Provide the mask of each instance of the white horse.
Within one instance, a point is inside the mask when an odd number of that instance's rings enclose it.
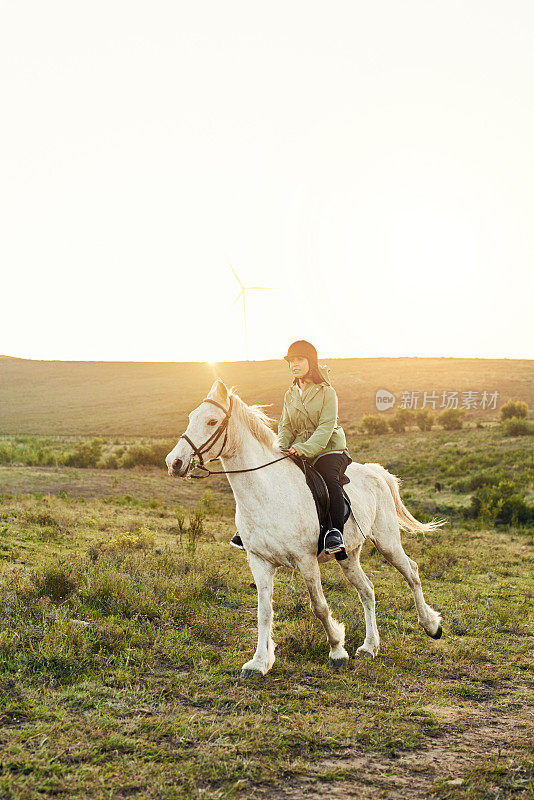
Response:
[[[299,569],[310,595],[312,610],[324,626],[330,647],[329,661],[336,669],[345,666],[349,657],[344,647],[345,627],[333,618],[323,592],[319,564],[334,557],[323,553],[317,557],[319,525],[315,504],[303,473],[291,459],[280,460],[284,454],[278,447],[276,435],[267,423],[274,422],[257,406],[249,406],[221,381],[217,380],[213,384],[207,398],[191,412],[187,429],[166,459],[169,474],[186,478],[198,465],[220,457],[236,501],[236,526],[244,545],[258,592],[258,641],[255,655],[242,668],[242,676],[257,672],[264,675],[271,669],[275,660],[275,645],[271,637],[273,618],[272,600],[274,575],[280,566]],[[440,614],[425,603],[416,563],[407,556],[402,546],[399,527],[416,532],[432,531],[447,520],[434,521],[424,524],[415,519],[403,504],[399,492],[400,480],[377,463],[351,463],[345,471],[351,481],[345,487],[362,531],[390,563],[400,571],[413,593],[419,623],[429,636],[438,640],[442,633]],[[356,652],[361,656],[374,658],[379,648],[379,636],[376,623],[374,587],[361,568],[359,558],[364,538],[351,514],[344,527],[344,537],[348,559],[338,562],[344,574],[356,588],[365,612],[366,638]],[[247,471],[266,464],[263,468]]]

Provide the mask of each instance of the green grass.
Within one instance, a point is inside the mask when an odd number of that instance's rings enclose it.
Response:
[[[323,567],[323,584],[334,615],[346,624],[350,667],[343,674],[330,671],[325,633],[310,613],[308,597],[300,576],[281,570],[275,588],[276,665],[266,678],[241,681],[240,666],[252,656],[256,642],[256,593],[244,554],[227,546],[233,531],[234,499],[224,476],[191,483],[168,478],[157,460],[185,426],[185,417],[209,386],[212,371],[205,365],[71,365],[6,361],[0,392],[4,436],[0,438],[0,734],[0,799],[25,800],[36,798],[198,798],[344,796],[402,797],[407,785],[416,797],[522,799],[532,796],[532,761],[529,753],[532,650],[532,524],[489,526],[484,519],[471,517],[472,499],[481,490],[511,480],[529,508],[534,504],[531,436],[507,437],[494,412],[470,415],[469,426],[459,431],[415,430],[372,437],[358,432],[359,416],[373,410],[375,389],[501,389],[502,395],[534,400],[530,362],[500,362],[447,359],[358,359],[332,362],[353,460],[379,462],[402,478],[402,496],[411,512],[424,521],[445,514],[452,524],[425,536],[403,535],[406,551],[418,561],[426,598],[444,616],[444,639],[431,641],[417,625],[412,596],[401,577],[367,543],[361,562],[375,586],[381,649],[373,663],[353,659],[365,635],[361,603],[334,563]],[[275,417],[288,378],[282,364],[221,365],[228,384],[236,383],[247,402],[272,402]]]
[[[487,487],[496,486],[503,481],[512,481],[528,508],[534,507],[534,455],[528,439],[506,436],[501,425],[488,423],[484,428],[472,427],[448,433],[438,428],[423,432],[415,430],[374,437],[359,433],[349,434],[348,443],[353,459],[358,462],[377,461],[403,479],[404,496],[414,514],[425,521],[436,515],[446,514],[455,525],[468,524],[474,513],[476,496],[487,494]],[[215,507],[231,513],[234,500],[225,478],[210,478],[209,482],[172,484],[161,480],[165,470],[164,457],[174,444],[173,440],[130,439],[126,437],[102,437],[98,439],[100,455],[97,467],[66,468],[71,454],[94,448],[93,441],[80,437],[5,436],[0,438],[0,453],[6,454],[4,465],[0,464],[0,483],[6,491],[24,491],[57,494],[62,491],[72,496],[97,496],[106,491],[110,497],[123,496],[124,500],[155,502],[173,498],[179,503],[183,495],[191,501],[208,487]],[[113,457],[116,461],[114,470],[106,466]],[[483,522],[494,521],[492,516],[482,514]],[[437,480],[442,485],[439,493],[433,488]],[[32,471],[22,469],[22,465],[35,465]],[[142,468],[152,464],[152,469]]]
[[[406,551],[419,562],[426,597],[445,615],[445,637],[437,643],[427,638],[417,626],[411,595],[402,579],[367,545],[362,561],[375,586],[382,650],[373,663],[352,661],[347,673],[330,672],[326,640],[318,622],[311,616],[307,594],[299,575],[279,572],[275,593],[277,662],[267,678],[245,682],[238,678],[240,666],[253,654],[256,632],[256,595],[244,555],[227,546],[234,529],[224,493],[201,486],[171,480],[161,473],[126,472],[130,493],[108,496],[105,471],[78,470],[83,479],[90,472],[91,489],[87,497],[17,494],[0,497],[0,564],[2,581],[0,703],[2,762],[0,796],[16,800],[39,797],[99,798],[132,796],[161,798],[248,797],[259,786],[270,796],[281,796],[288,781],[298,788],[312,777],[324,785],[351,785],[362,776],[350,760],[366,753],[392,767],[403,753],[423,753],[426,747],[462,735],[468,719],[475,741],[483,720],[515,708],[519,720],[526,704],[525,683],[529,675],[532,531],[527,528],[492,530],[445,529],[423,537],[404,536]],[[483,797],[484,787],[523,787],[528,773],[522,730],[507,731],[508,767],[505,773],[476,750],[468,769],[459,765],[466,782],[458,789],[445,784],[449,772],[428,775],[428,793],[441,797]],[[347,625],[347,648],[352,657],[365,633],[359,600],[334,563],[323,567],[324,587],[335,616]],[[158,502],[135,494],[135,486],[159,488]],[[189,531],[199,510],[202,524],[192,537]],[[177,517],[178,498],[183,508],[182,532]]]

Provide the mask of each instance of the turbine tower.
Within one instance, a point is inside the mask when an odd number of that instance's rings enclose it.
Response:
[[[246,309],[246,292],[252,290],[273,290],[277,287],[255,286],[245,286],[238,276],[231,263],[228,262],[231,270],[240,286],[240,291],[232,305],[235,305],[241,298],[242,300],[244,328],[246,359],[247,362],[249,359],[249,348]]]

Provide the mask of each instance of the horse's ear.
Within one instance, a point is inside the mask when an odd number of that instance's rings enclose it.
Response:
[[[208,395],[208,397],[224,402],[228,397],[228,390],[226,386],[222,380],[217,379],[213,384]]]

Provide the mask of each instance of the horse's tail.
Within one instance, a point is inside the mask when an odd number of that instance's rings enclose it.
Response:
[[[399,488],[402,482],[401,478],[392,474],[380,464],[376,463],[366,463],[366,467],[370,468],[376,475],[383,478],[386,482],[391,492],[396,510],[400,529],[407,531],[425,533],[430,532],[440,527],[448,521],[446,518],[425,523],[420,522],[411,514],[401,500]]]

